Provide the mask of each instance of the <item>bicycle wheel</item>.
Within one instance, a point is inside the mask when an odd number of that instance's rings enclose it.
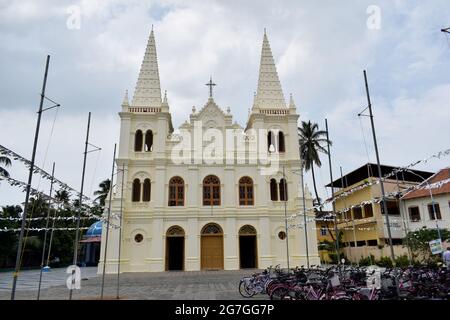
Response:
[[[270,300],[284,300],[285,297],[288,292],[288,291],[286,288],[282,287],[278,287],[273,290],[270,295]]]
[[[249,298],[253,296],[255,294],[249,291],[247,287],[248,287],[247,282],[243,280],[241,280],[239,284],[239,293],[245,298]]]

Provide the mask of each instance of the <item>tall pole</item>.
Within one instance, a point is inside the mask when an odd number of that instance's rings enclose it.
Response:
[[[43,244],[41,262],[40,269],[40,273],[38,289],[37,300],[41,299],[40,298],[41,285],[42,281],[42,276],[45,258],[46,244],[47,240],[48,228],[51,210],[51,205],[52,201],[51,200],[53,188],[54,180],[55,162],[53,162],[50,188],[49,197],[50,197],[49,202],[49,206],[47,214],[45,230]]]
[[[385,192],[383,178],[382,174],[378,148],[375,129],[371,103],[369,90],[367,78],[366,70],[364,70],[364,76],[366,92],[368,104],[369,114],[370,119],[371,123],[372,132],[377,163],[378,173],[380,184],[382,203],[382,209],[384,213],[387,226],[388,235],[389,241],[390,252],[392,263],[394,267],[396,266],[394,250],[393,247],[391,230],[389,218],[389,214],[387,208],[387,204],[385,200]],[[398,281],[397,273],[395,270],[394,278],[397,294],[399,297],[400,291]]]
[[[106,230],[105,245],[104,249],[103,266],[102,278],[101,293],[101,299],[103,299],[104,291],[105,274],[106,268],[107,252],[108,246],[109,232],[109,228],[111,213],[112,198],[113,182],[114,176],[115,162],[116,148],[117,144],[115,144],[114,147],[111,176],[110,182],[109,199],[108,211],[106,225]]]
[[[46,267],[49,267],[49,263],[52,246],[53,237],[54,231],[57,212],[57,210],[56,209],[53,218],[51,231],[50,236],[48,252],[47,251]],[[61,207],[59,204],[58,206],[59,210]]]
[[[400,191],[400,187],[397,173],[396,171],[395,178],[396,176],[397,195],[397,199],[398,205],[400,212],[402,212],[401,208],[402,202],[403,204],[404,210],[403,208],[404,215],[401,215],[401,220],[402,218],[403,225],[405,232],[406,242],[408,253],[408,259],[410,263],[411,267],[413,265],[412,260],[412,256],[411,249],[410,247],[407,239],[408,231],[406,224],[406,207],[400,196],[401,192]]]
[[[283,181],[284,206],[285,223],[286,237],[286,245],[287,261],[287,265],[288,271],[290,270],[289,247],[289,237],[288,233],[287,214],[287,183],[285,173],[285,166],[283,165]]]
[[[406,170],[409,172],[421,178],[425,184],[426,184],[429,191],[432,204],[433,214],[435,219],[437,232],[438,234],[439,239],[442,241],[442,239],[439,226],[438,223],[437,215],[436,214],[435,201],[433,196],[431,187],[427,179],[411,170]]]
[[[116,298],[119,299],[120,297],[120,275],[121,255],[121,246],[122,230],[123,212],[124,182],[124,178],[125,166],[126,165],[122,164],[122,174],[121,189],[120,210],[119,232],[118,256],[118,260],[117,279],[117,291]]]
[[[15,270],[13,276],[13,281],[11,295],[11,300],[15,300],[15,295],[18,277],[19,274],[22,255],[22,248],[24,237],[29,200],[30,192],[32,181],[37,147],[40,128],[40,125],[44,100],[48,73],[49,63],[50,59],[50,55],[47,55],[43,84],[42,88],[39,108],[37,121],[34,139],[31,161],[29,171],[28,182],[26,188],[26,194],[24,207],[24,211],[22,215],[21,229],[20,232],[17,250],[15,265]]]
[[[306,205],[305,197],[304,178],[304,164],[302,159],[301,164],[301,175],[302,195],[304,223],[305,243],[306,249],[307,265],[308,270],[310,266],[309,257],[309,252],[307,224]]]
[[[380,185],[383,209],[387,226],[388,235],[390,248],[391,259],[395,267],[395,258],[392,241],[392,237],[387,206],[385,199],[385,192],[383,179],[380,162],[377,142],[375,129],[371,103],[369,90],[367,78],[366,70],[364,70],[364,76],[366,92],[368,104],[369,114],[370,119],[375,150],[377,163],[378,173],[380,180]]]
[[[87,129],[86,133],[85,148],[83,162],[80,193],[79,200],[79,205],[77,219],[77,224],[75,236],[74,248],[73,261],[73,265],[76,266],[77,265],[78,251],[79,231],[83,197],[84,185],[86,166],[87,155],[88,151],[90,126],[91,112],[89,112],[88,117]],[[75,269],[72,272],[72,285],[70,289],[69,298],[71,301],[73,293],[73,286],[75,282]]]
[[[350,211],[350,215],[352,222],[353,240],[353,242],[356,250],[357,245],[356,242],[356,235],[354,219],[353,220],[351,209]],[[341,182],[342,188],[346,188],[344,186],[344,182],[343,175],[342,166],[340,166],[340,170]],[[351,244],[349,247],[349,251],[351,252]],[[357,260],[356,264],[359,266],[359,262]],[[347,207],[345,203],[345,199],[344,202],[344,207]]]
[[[340,265],[339,242],[339,236],[337,224],[336,211],[334,197],[334,187],[333,182],[332,167],[331,156],[330,147],[329,132],[328,128],[327,119],[325,119],[326,132],[327,142],[327,151],[328,155],[329,169],[331,182],[331,186],[332,206],[334,218],[335,239],[336,245],[335,243],[337,259],[337,264]]]

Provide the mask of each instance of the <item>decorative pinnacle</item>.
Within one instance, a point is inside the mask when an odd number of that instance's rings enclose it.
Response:
[[[128,90],[125,90],[125,93],[122,105],[129,105]]]

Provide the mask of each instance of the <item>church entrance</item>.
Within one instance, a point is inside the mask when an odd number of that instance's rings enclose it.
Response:
[[[239,229],[239,245],[240,267],[241,269],[250,268],[257,268],[257,241],[256,232],[255,228],[249,225],[245,225]]]
[[[224,268],[223,245],[223,232],[220,226],[216,224],[211,223],[204,226],[201,232],[201,270],[221,270]]]
[[[185,235],[184,231],[181,227],[177,226],[173,226],[168,229],[166,236],[166,271],[177,270],[184,270],[184,235]]]

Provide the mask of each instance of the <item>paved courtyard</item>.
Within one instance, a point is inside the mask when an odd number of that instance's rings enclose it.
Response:
[[[236,271],[204,271],[182,272],[138,273],[123,273],[120,277],[120,299],[152,299],[175,300],[181,299],[192,300],[202,299],[207,300],[224,299],[222,300],[243,299],[238,292],[239,279],[245,275],[250,275],[257,270],[240,270]],[[41,299],[68,299],[69,291],[65,284],[67,275],[62,267],[43,274],[43,278],[41,294]],[[96,268],[82,268],[81,290],[73,290],[73,299],[99,299],[101,288],[101,275],[96,275]],[[36,299],[39,276],[39,270],[25,271],[20,274],[16,295],[16,299]],[[12,273],[0,273],[0,300],[10,299]],[[117,286],[117,275],[106,275],[104,297],[108,299],[115,299]],[[264,294],[252,299],[268,299]]]

